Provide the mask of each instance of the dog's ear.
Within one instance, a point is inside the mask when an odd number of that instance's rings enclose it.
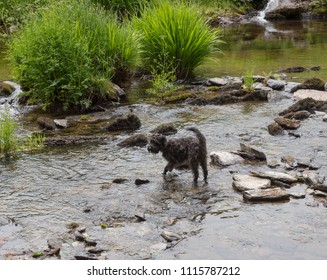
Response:
[[[156,137],[157,140],[160,146],[165,146],[167,141],[166,137],[165,136],[161,134],[157,134]]]

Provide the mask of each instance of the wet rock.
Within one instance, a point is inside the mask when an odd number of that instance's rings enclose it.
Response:
[[[280,125],[276,123],[271,123],[273,124],[268,125],[268,131],[270,135],[274,136],[278,135],[282,135],[284,134],[284,130]]]
[[[301,193],[299,193],[291,192],[290,195],[291,198],[298,199],[304,199],[306,195],[307,194]]]
[[[280,126],[285,129],[295,130],[299,128],[300,126],[300,122],[296,120],[292,120],[284,117],[279,117],[274,119],[274,121]]]
[[[287,82],[286,86],[285,84],[284,92],[291,93],[293,93],[294,92],[296,87],[299,85],[300,85],[300,83],[294,82]]]
[[[236,154],[237,154],[243,157],[243,158],[247,158],[257,160],[266,161],[266,156],[263,152],[256,149],[247,144],[241,143],[240,144],[241,150],[236,152]]]
[[[140,128],[141,126],[141,122],[139,118],[134,114],[129,114],[126,116],[124,116],[116,118],[110,125],[106,127],[106,131],[107,130],[111,132],[118,131],[127,131],[136,130]]]
[[[278,71],[281,73],[300,73],[308,70],[308,69],[304,67],[299,66],[297,67],[291,67],[284,69]]]
[[[327,114],[324,115],[322,120],[325,122],[327,122]]]
[[[226,79],[222,78],[212,78],[208,80],[208,82],[210,85],[223,86],[227,84],[229,82]]]
[[[11,95],[14,91],[14,87],[13,87],[10,85],[4,82],[0,82],[0,97],[7,96]]]
[[[84,242],[86,246],[90,246],[95,247],[97,244],[98,243],[94,240],[88,237],[87,236],[84,240]]]
[[[288,174],[282,172],[268,171],[253,171],[250,173],[254,176],[262,178],[267,178],[273,180],[277,180],[283,182],[290,183],[294,183],[298,181],[299,180],[295,177]]]
[[[308,6],[309,2],[307,1],[289,0],[287,1],[278,1],[277,0],[276,5],[272,5],[268,8],[266,12],[265,19],[269,20],[282,18],[287,19],[289,19],[300,18],[302,14],[303,13],[308,10]]]
[[[143,213],[136,213],[135,216],[137,220],[137,222],[142,222],[146,221],[145,214]]]
[[[128,181],[126,178],[115,178],[112,182],[116,184],[122,184]]]
[[[312,78],[302,83],[295,87],[292,91],[293,93],[300,89],[310,89],[320,91],[324,91],[325,89],[325,82],[322,80],[318,78]]]
[[[325,176],[323,176],[315,172],[309,171],[304,171],[302,174],[303,177],[306,183],[311,186],[320,185],[322,185],[323,184],[325,180]]]
[[[64,119],[54,119],[53,122],[55,123],[56,127],[61,128],[67,128],[68,126],[68,120]]]
[[[277,102],[286,99],[291,99],[293,96],[289,93],[284,91],[280,91],[272,90],[268,93],[268,101],[271,102]]]
[[[140,147],[144,147],[148,144],[148,140],[146,135],[142,134],[138,134],[131,136],[117,144],[120,147],[133,147],[135,146]]]
[[[150,182],[148,179],[141,179],[137,178],[135,181],[135,185],[140,186],[138,185],[146,184]]]
[[[77,260],[99,260],[96,258],[92,257],[85,255],[86,256],[81,255],[77,255],[73,257]]]
[[[75,239],[78,241],[84,241],[85,240],[85,236],[81,233],[77,231],[75,231],[74,234]]]
[[[301,89],[303,90],[299,90],[294,93],[294,98],[297,100],[301,100],[307,98],[311,98],[317,101],[327,101],[327,91],[316,90],[308,89]]]
[[[244,161],[244,160],[241,156],[233,154],[233,153],[221,151],[216,151],[218,152],[211,152],[210,154],[211,162],[214,164],[225,166],[234,165],[234,164],[243,163]]]
[[[258,189],[263,189],[270,188],[271,186],[271,181],[268,179],[257,178],[249,175],[234,175],[233,178],[233,186],[236,190],[240,191],[244,191]]]
[[[319,203],[315,201],[311,202],[306,202],[305,205],[311,207],[319,207]]]
[[[298,163],[295,159],[294,157],[290,156],[284,156],[281,158],[281,162],[284,163],[285,163],[287,169],[291,168],[292,169],[298,167]]]
[[[312,98],[306,98],[296,102],[296,103],[292,105],[285,110],[279,113],[280,116],[283,116],[289,113],[293,112],[304,111],[304,110],[314,113],[314,111],[327,111],[327,102],[319,101],[317,101]]]
[[[311,113],[305,110],[301,111],[293,112],[291,112],[284,115],[285,118],[299,120],[303,120],[309,118],[311,115]]]
[[[165,123],[160,125],[154,129],[149,132],[154,133],[156,133],[164,135],[169,135],[176,134],[177,132],[177,130],[174,124],[172,123]]]
[[[57,128],[55,122],[54,124],[54,120],[48,117],[38,117],[37,120],[37,124],[39,125],[41,129],[50,130],[55,130]]]
[[[278,90],[279,91],[284,89],[286,84],[286,82],[282,80],[280,80],[268,79],[267,84],[268,86],[274,90]]]
[[[109,140],[108,136],[99,135],[89,136],[61,136],[57,135],[59,136],[47,136],[45,141],[45,145],[48,146],[56,146],[75,145],[79,145],[89,143],[99,143]]]
[[[243,193],[243,197],[245,201],[256,202],[265,202],[282,201],[289,200],[290,196],[290,194],[280,188],[271,188],[269,189],[260,189],[244,191]]]
[[[314,196],[325,197],[327,197],[327,192],[324,192],[319,190],[315,190],[313,193]]]
[[[161,234],[161,235],[167,242],[171,242],[180,240],[182,237],[178,234],[173,232],[167,231],[163,231]]]

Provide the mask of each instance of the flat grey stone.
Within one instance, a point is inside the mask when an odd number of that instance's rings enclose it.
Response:
[[[243,193],[243,197],[245,201],[258,202],[263,202],[282,201],[289,200],[290,196],[290,194],[280,188],[271,188],[269,189],[261,189],[244,191]]]
[[[242,163],[245,161],[241,156],[233,154],[233,153],[221,151],[216,151],[218,152],[214,152],[210,153],[210,157],[213,164],[216,164],[224,166],[234,165],[235,164]]]
[[[257,178],[249,175],[234,175],[233,178],[233,187],[239,191],[244,191],[258,189],[263,189],[270,188],[271,186],[271,181],[268,179]]]

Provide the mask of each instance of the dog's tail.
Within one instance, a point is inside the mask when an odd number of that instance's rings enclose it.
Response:
[[[204,135],[196,128],[194,127],[189,127],[191,128],[187,128],[187,130],[194,132],[196,136],[199,140],[201,146],[205,147],[205,151],[206,149],[206,139]]]

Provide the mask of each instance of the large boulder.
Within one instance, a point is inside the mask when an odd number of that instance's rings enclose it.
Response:
[[[272,20],[270,19],[292,18],[297,18],[301,17],[302,14],[307,11],[308,7],[308,4],[311,2],[308,0],[277,0],[273,1],[269,1],[268,5],[265,12],[265,19]]]
[[[107,130],[111,132],[118,131],[130,131],[139,129],[141,126],[141,122],[139,118],[134,114],[131,113],[126,116],[117,117],[117,118],[113,120],[113,122],[106,127],[106,131]]]

